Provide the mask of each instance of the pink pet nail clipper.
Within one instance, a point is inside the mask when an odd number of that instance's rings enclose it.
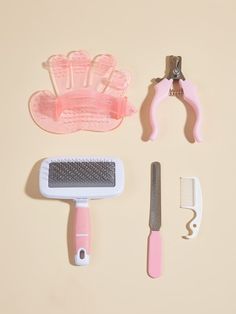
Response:
[[[33,120],[43,129],[49,132],[56,133],[72,133],[80,130],[99,131],[109,131],[119,126],[125,116],[131,115],[137,110],[129,103],[125,94],[130,81],[130,77],[128,73],[116,69],[116,63],[114,57],[108,54],[97,55],[92,60],[86,51],[73,51],[66,56],[62,55],[52,55],[44,65],[49,72],[52,83],[54,89],[54,93],[45,90],[34,93],[30,98],[29,107]]]
[[[202,118],[200,101],[197,94],[196,87],[188,80],[186,80],[181,70],[181,62],[182,60],[180,56],[168,56],[169,64],[169,70],[167,75],[160,81],[155,85],[155,94],[150,107],[150,123],[152,131],[149,140],[155,140],[157,136],[158,132],[158,127],[156,119],[156,112],[159,105],[163,100],[169,96],[175,96],[186,103],[191,106],[195,114],[195,123],[193,129],[193,137],[196,142],[202,142],[201,133],[201,124]]]

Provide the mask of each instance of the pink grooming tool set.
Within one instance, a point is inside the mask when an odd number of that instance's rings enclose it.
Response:
[[[116,62],[113,56],[109,54],[101,54],[91,59],[87,52],[81,50],[70,52],[67,56],[61,55],[52,55],[43,66],[48,70],[53,87],[54,92],[43,90],[35,92],[31,97],[29,103],[29,109],[32,117],[36,124],[44,130],[54,133],[61,134],[76,132],[82,130],[104,132],[117,128],[126,116],[131,116],[137,111],[127,98],[126,92],[130,82],[130,74],[116,69]],[[40,191],[46,198],[75,200],[75,219],[73,229],[74,263],[81,266],[89,264],[91,254],[90,225],[88,203],[90,199],[99,199],[118,195],[123,192],[125,178],[123,165],[122,161],[116,158],[104,157],[57,157],[45,159],[41,164],[39,179]],[[195,142],[201,142],[201,127],[202,119],[201,106],[195,86],[188,80],[186,80],[181,70],[181,64],[182,60],[180,56],[167,56],[168,69],[163,80],[156,79],[155,94],[150,105],[149,118],[151,129],[150,140],[156,139],[158,132],[158,127],[156,119],[156,111],[162,101],[169,96],[175,96],[194,110],[195,118],[192,134]],[[149,225],[150,229],[148,240],[147,269],[148,275],[153,278],[161,277],[162,270],[162,244],[160,232],[161,226],[161,164],[154,161],[151,165],[151,185]],[[190,239],[196,237],[199,231],[202,217],[202,193],[199,179],[195,177],[183,177],[181,181],[181,207],[193,210],[194,216],[187,226],[190,233],[183,238]]]
[[[123,164],[121,160],[115,158],[103,157],[57,157],[45,159],[42,163],[40,169],[39,182],[41,194],[48,198],[74,200],[76,212],[73,231],[74,235],[74,260],[75,264],[81,266],[89,264],[91,251],[90,246],[90,224],[88,202],[91,199],[99,199],[118,195],[123,192],[124,184],[124,173]]]
[[[55,55],[49,58],[44,65],[48,70],[53,86],[55,94],[45,90],[36,92],[31,96],[29,106],[32,117],[36,124],[46,131],[54,133],[72,133],[80,130],[97,131],[109,131],[119,126],[125,116],[129,116],[136,112],[135,108],[129,103],[125,93],[128,87],[130,80],[130,76],[127,72],[123,72],[116,69],[116,63],[114,57],[108,54],[97,55],[92,60],[86,51],[73,51],[66,56],[62,55]]]
[[[150,107],[150,123],[152,130],[152,132],[149,138],[151,140],[155,140],[157,136],[158,132],[158,127],[156,119],[156,113],[157,109],[162,101],[169,96],[175,96],[181,100],[184,101],[193,108],[195,115],[195,124],[193,130],[193,137],[196,142],[202,142],[201,133],[201,122],[202,118],[200,101],[197,94],[196,87],[188,80],[186,80],[181,70],[181,56],[169,56],[169,70],[167,75],[160,81],[155,85],[155,94]]]

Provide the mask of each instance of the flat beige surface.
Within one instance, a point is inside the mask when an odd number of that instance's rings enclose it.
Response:
[[[236,47],[235,42],[236,21],[235,17],[236,5],[234,0],[164,1],[107,1],[51,1],[9,0],[1,3],[1,199],[0,234],[1,253],[0,266],[0,314],[55,314],[73,313],[93,314],[148,313],[175,314],[236,313],[235,296],[235,227],[236,221],[235,198],[235,117],[236,113],[235,92]],[[110,52],[116,57],[121,68],[130,70],[133,79],[127,95],[139,110],[146,95],[148,86],[152,77],[163,76],[166,56],[171,54],[182,55],[184,74],[197,85],[203,106],[204,119],[203,132],[205,141],[201,144],[190,144],[183,135],[186,113],[184,106],[175,98],[170,98],[163,103],[158,113],[161,126],[159,139],[154,142],[143,142],[141,138],[142,130],[139,115],[126,119],[116,131],[101,134],[84,132],[63,136],[48,134],[34,124],[28,112],[27,103],[30,95],[36,90],[52,88],[47,72],[41,68],[41,63],[54,53],[65,53],[81,48],[86,49],[92,55]],[[126,181],[125,192],[118,198],[90,202],[93,233],[93,248],[91,266],[82,268],[69,264],[67,244],[67,224],[70,208],[69,203],[40,199],[37,188],[38,172],[38,161],[47,156],[60,155],[94,155],[116,155],[125,161]],[[146,245],[148,233],[149,199],[149,166],[154,159],[162,162],[163,214],[162,234],[164,249],[164,265],[163,276],[157,280],[150,279],[146,273]],[[204,196],[204,215],[200,235],[196,240],[186,241],[180,237],[186,233],[185,224],[191,216],[190,211],[179,208],[179,178],[180,176],[197,175],[201,179]]]

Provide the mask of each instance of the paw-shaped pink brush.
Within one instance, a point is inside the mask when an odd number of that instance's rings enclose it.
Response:
[[[125,116],[131,115],[137,110],[129,103],[125,94],[130,81],[129,74],[115,69],[116,63],[112,55],[106,54],[99,55],[92,59],[89,56],[85,51],[73,51],[66,56],[60,55],[55,55],[49,58],[45,65],[49,72],[55,93],[45,90],[34,93],[30,98],[29,107],[33,120],[43,129],[49,132],[56,133],[72,133],[80,130],[99,131],[109,131],[119,126]]]

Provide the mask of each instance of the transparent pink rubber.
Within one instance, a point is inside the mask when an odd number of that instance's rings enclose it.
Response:
[[[116,62],[112,56],[107,54],[99,55],[91,60],[88,54],[84,51],[76,51],[68,54],[68,56],[58,55],[50,57],[45,65],[49,72],[55,93],[45,90],[36,92],[31,96],[29,106],[32,117],[37,124],[44,130],[54,133],[69,133],[81,130],[100,131],[108,131],[119,126],[125,116],[131,115],[137,110],[129,103],[125,94],[130,81],[129,73],[115,70]]]

